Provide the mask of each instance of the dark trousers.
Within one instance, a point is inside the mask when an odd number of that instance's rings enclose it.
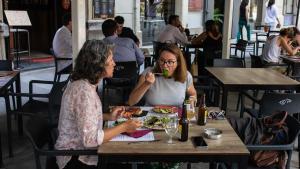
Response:
[[[85,164],[78,160],[79,157],[77,156],[72,156],[71,160],[70,160],[64,168],[65,169],[97,169],[97,166],[93,166]]]

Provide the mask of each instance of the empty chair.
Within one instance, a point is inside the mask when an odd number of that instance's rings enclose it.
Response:
[[[256,55],[258,55],[258,52],[259,48],[263,48],[263,46],[266,42],[268,36],[267,33],[270,29],[270,26],[262,25],[257,25],[259,26],[255,26],[256,31],[257,30],[261,30],[263,32],[257,32],[256,35]]]
[[[214,59],[213,64],[214,67],[231,67],[242,68],[243,66],[243,62],[241,60],[229,59]]]
[[[97,149],[91,150],[58,150],[54,149],[54,144],[56,140],[55,128],[53,128],[53,126],[49,124],[47,120],[43,118],[38,116],[33,116],[25,125],[25,133],[26,135],[29,139],[34,151],[35,162],[36,164],[36,169],[49,168],[54,169],[58,168],[57,164],[56,163],[56,156],[69,156],[90,155],[97,155]],[[46,156],[46,167],[42,167],[41,158],[41,156]]]
[[[57,66],[61,63],[69,61],[72,61],[72,58],[68,58],[58,57],[56,56],[52,48],[51,47],[50,51],[54,58],[55,66],[55,70],[54,81],[57,82],[55,81],[59,82],[61,77],[61,75],[69,75],[72,71],[72,65],[69,66],[63,69],[59,70],[59,66]]]
[[[251,61],[251,68],[262,68],[263,67],[263,63],[260,57],[260,56],[255,55],[251,54],[250,53]]]
[[[157,42],[159,41],[154,41],[152,42],[153,44],[153,53],[152,57],[153,55],[152,65],[154,65],[154,63],[159,57],[159,53],[162,47],[168,43]]]
[[[244,68],[245,67],[246,67],[245,57],[246,53],[246,49],[247,47],[248,41],[241,39],[239,39],[236,44],[231,44],[230,49],[230,58],[239,59],[237,60],[242,60]],[[234,49],[234,55],[231,55],[231,49]]]
[[[124,104],[128,97],[131,91],[134,87],[136,83],[138,77],[139,71],[139,67],[138,67],[136,62],[134,61],[130,61],[128,62],[116,62],[116,65],[114,69],[114,73],[112,78],[107,78],[103,79],[103,90],[102,95],[103,103],[105,104],[104,100],[106,99],[106,96],[110,96],[109,95],[108,89],[121,90],[122,92],[122,103]]]

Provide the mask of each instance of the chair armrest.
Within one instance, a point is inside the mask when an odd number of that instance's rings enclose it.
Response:
[[[41,154],[39,155],[50,156],[66,156],[83,155],[98,155],[96,149],[92,150],[39,150],[37,151]]]
[[[9,92],[8,95],[12,96],[21,97],[36,97],[43,98],[47,98],[50,96],[47,94],[38,94],[24,93],[13,93]]]
[[[256,150],[293,150],[293,144],[286,144],[284,145],[246,145],[246,146],[248,150],[253,150],[251,151]]]
[[[38,80],[31,80],[29,83],[29,94],[32,94],[33,92],[33,84],[52,84],[52,85],[56,82],[52,81]]]

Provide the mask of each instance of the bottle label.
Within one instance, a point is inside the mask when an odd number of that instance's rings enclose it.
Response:
[[[208,112],[209,111],[205,110],[204,119],[204,123],[208,122],[207,121]]]
[[[182,127],[181,123],[180,125],[179,123],[178,130],[178,138],[181,139]]]

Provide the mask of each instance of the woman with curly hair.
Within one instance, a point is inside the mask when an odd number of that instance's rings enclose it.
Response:
[[[99,40],[87,40],[80,51],[76,60],[74,71],[71,76],[71,81],[68,85],[63,95],[58,126],[59,135],[55,147],[59,150],[70,150],[95,149],[100,145],[108,141],[118,134],[125,132],[131,132],[141,126],[141,121],[129,120],[113,128],[103,129],[103,120],[114,120],[124,112],[124,107],[120,107],[114,108],[110,114],[103,114],[101,101],[97,93],[96,89],[99,82],[102,78],[112,77],[115,64],[113,58],[112,49],[106,44]],[[98,156],[59,156],[57,159],[57,163],[60,169],[69,169],[73,168],[82,169],[92,169],[96,168]]]

